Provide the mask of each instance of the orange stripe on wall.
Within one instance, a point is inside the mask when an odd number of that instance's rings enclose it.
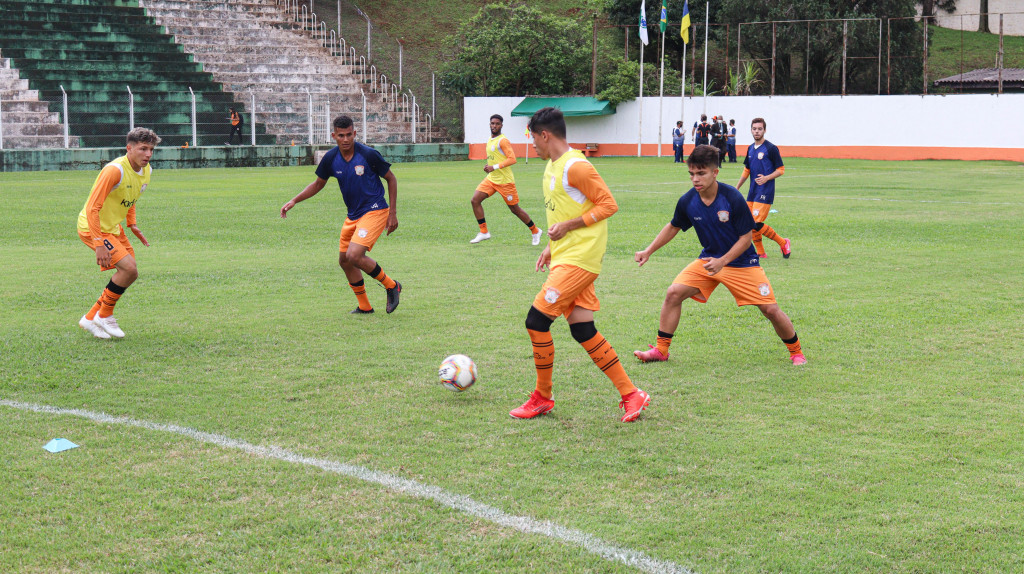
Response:
[[[1024,162],[1024,148],[1000,148],[885,146],[778,146],[783,157],[879,160],[998,160]],[[601,143],[591,156],[637,156],[637,144],[611,144]],[[486,160],[486,144],[469,144],[469,160]],[[530,159],[538,158],[532,144],[515,143],[513,147],[518,158],[524,158],[528,146]],[[642,144],[641,155],[652,158],[657,155],[658,144]],[[672,158],[674,153],[670,144],[662,144],[662,157]],[[586,143],[569,143],[573,148],[584,150]],[[745,145],[737,148],[737,157],[742,158],[746,149]],[[684,153],[689,154],[694,146],[687,143],[684,147]]]

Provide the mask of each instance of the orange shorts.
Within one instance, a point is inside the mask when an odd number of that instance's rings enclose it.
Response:
[[[691,297],[697,301],[705,304],[711,294],[719,284],[724,284],[734,297],[738,306],[751,305],[772,304],[776,302],[772,288],[764,271],[760,266],[739,268],[726,266],[718,273],[712,276],[703,268],[704,260],[698,259],[687,266],[672,282],[700,289],[700,293]]]
[[[533,302],[533,306],[546,315],[556,317],[560,315],[568,316],[577,306],[593,311],[600,311],[600,304],[593,284],[599,275],[572,265],[557,265],[551,268],[547,279]]]
[[[102,233],[101,237],[106,247],[111,253],[110,266],[106,267],[100,267],[102,271],[114,269],[117,263],[126,256],[130,255],[134,256],[134,250],[129,241],[123,228],[119,225],[120,234],[116,235],[112,234]],[[92,234],[79,231],[78,234],[81,241],[86,245],[95,253],[95,249]]]
[[[485,194],[489,197],[495,193],[499,193],[507,205],[517,205],[519,200],[515,183],[497,184],[485,178],[478,186],[475,190]]]
[[[346,252],[351,242],[367,247],[367,251],[371,250],[382,232],[386,229],[389,210],[388,208],[368,212],[357,220],[353,220],[346,218],[340,236],[339,248],[340,252]]]
[[[772,204],[768,204],[755,202],[747,202],[748,206],[756,223],[763,223],[766,219],[771,209]]]

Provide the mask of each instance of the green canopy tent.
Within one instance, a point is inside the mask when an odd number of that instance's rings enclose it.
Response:
[[[511,111],[511,116],[531,116],[538,110],[545,107],[555,107],[561,110],[564,116],[598,116],[615,114],[614,110],[607,101],[599,101],[592,97],[527,97]]]

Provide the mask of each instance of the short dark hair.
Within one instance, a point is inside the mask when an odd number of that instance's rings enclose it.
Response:
[[[678,126],[682,126],[683,122],[680,120],[681,121],[677,121],[676,125]]]
[[[695,147],[691,153],[687,158],[687,165],[692,168],[709,167],[718,168],[720,164],[719,161],[719,150],[715,147],[708,145],[700,145]]]
[[[707,117],[706,114],[702,114],[701,117],[701,121],[706,121]]]
[[[734,119],[730,119],[729,121],[730,125],[731,125],[735,124],[735,120]]]
[[[503,123],[503,118],[502,116],[498,114],[494,114],[489,118],[490,120],[497,119],[501,122]]]
[[[766,123],[764,119],[765,118],[757,117],[752,120],[751,125],[752,126],[757,123],[761,123],[766,130]]]
[[[552,107],[545,107],[535,112],[528,122],[528,129],[534,133],[539,133],[545,130],[558,137],[564,139],[566,138],[566,127],[563,114],[559,109]]]
[[[354,125],[352,118],[346,115],[340,115],[335,118],[332,125],[334,129],[343,129],[353,127]]]
[[[160,143],[161,139],[153,130],[142,127],[137,127],[128,132],[126,139],[126,144],[130,145],[134,143],[140,143],[152,145],[154,147]]]

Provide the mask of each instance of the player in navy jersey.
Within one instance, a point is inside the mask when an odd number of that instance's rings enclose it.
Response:
[[[402,285],[389,277],[375,261],[366,255],[384,230],[390,235],[398,226],[397,213],[397,179],[391,171],[390,164],[374,149],[355,141],[355,130],[351,117],[341,115],[333,121],[332,137],[338,145],[326,153],[316,169],[316,179],[280,209],[282,219],[298,203],[312,197],[322,190],[330,177],[336,177],[348,212],[340,234],[339,251],[339,262],[360,305],[350,313],[362,314],[375,312],[366,294],[362,272],[366,273],[383,285],[387,293],[386,313],[392,313],[398,305]],[[381,177],[387,182],[389,203],[385,199]]]
[[[679,322],[682,302],[688,298],[704,303],[719,284],[724,284],[731,293],[739,306],[755,305],[771,323],[789,350],[792,363],[797,366],[807,363],[791,320],[778,306],[773,291],[750,240],[755,222],[742,196],[736,188],[717,181],[719,153],[714,147],[705,145],[696,147],[687,160],[692,186],[678,201],[673,218],[660,232],[647,248],[635,254],[635,261],[642,267],[656,251],[671,241],[679,231],[693,227],[703,248],[698,258],[687,266],[675,279],[668,289],[661,311],[656,344],[646,351],[635,351],[634,355],[643,362],[668,360],[671,341]]]
[[[764,118],[755,118],[751,124],[751,132],[755,142],[748,147],[744,164],[745,168],[736,186],[737,190],[742,187],[748,176],[752,177],[747,197],[747,202],[755,221],[755,227],[752,237],[752,241],[759,256],[765,258],[766,254],[762,244],[762,237],[766,237],[778,243],[784,258],[789,258],[791,253],[791,240],[779,236],[775,230],[764,223],[771,210],[775,191],[775,179],[783,175],[785,170],[778,148],[764,138],[766,127]]]

